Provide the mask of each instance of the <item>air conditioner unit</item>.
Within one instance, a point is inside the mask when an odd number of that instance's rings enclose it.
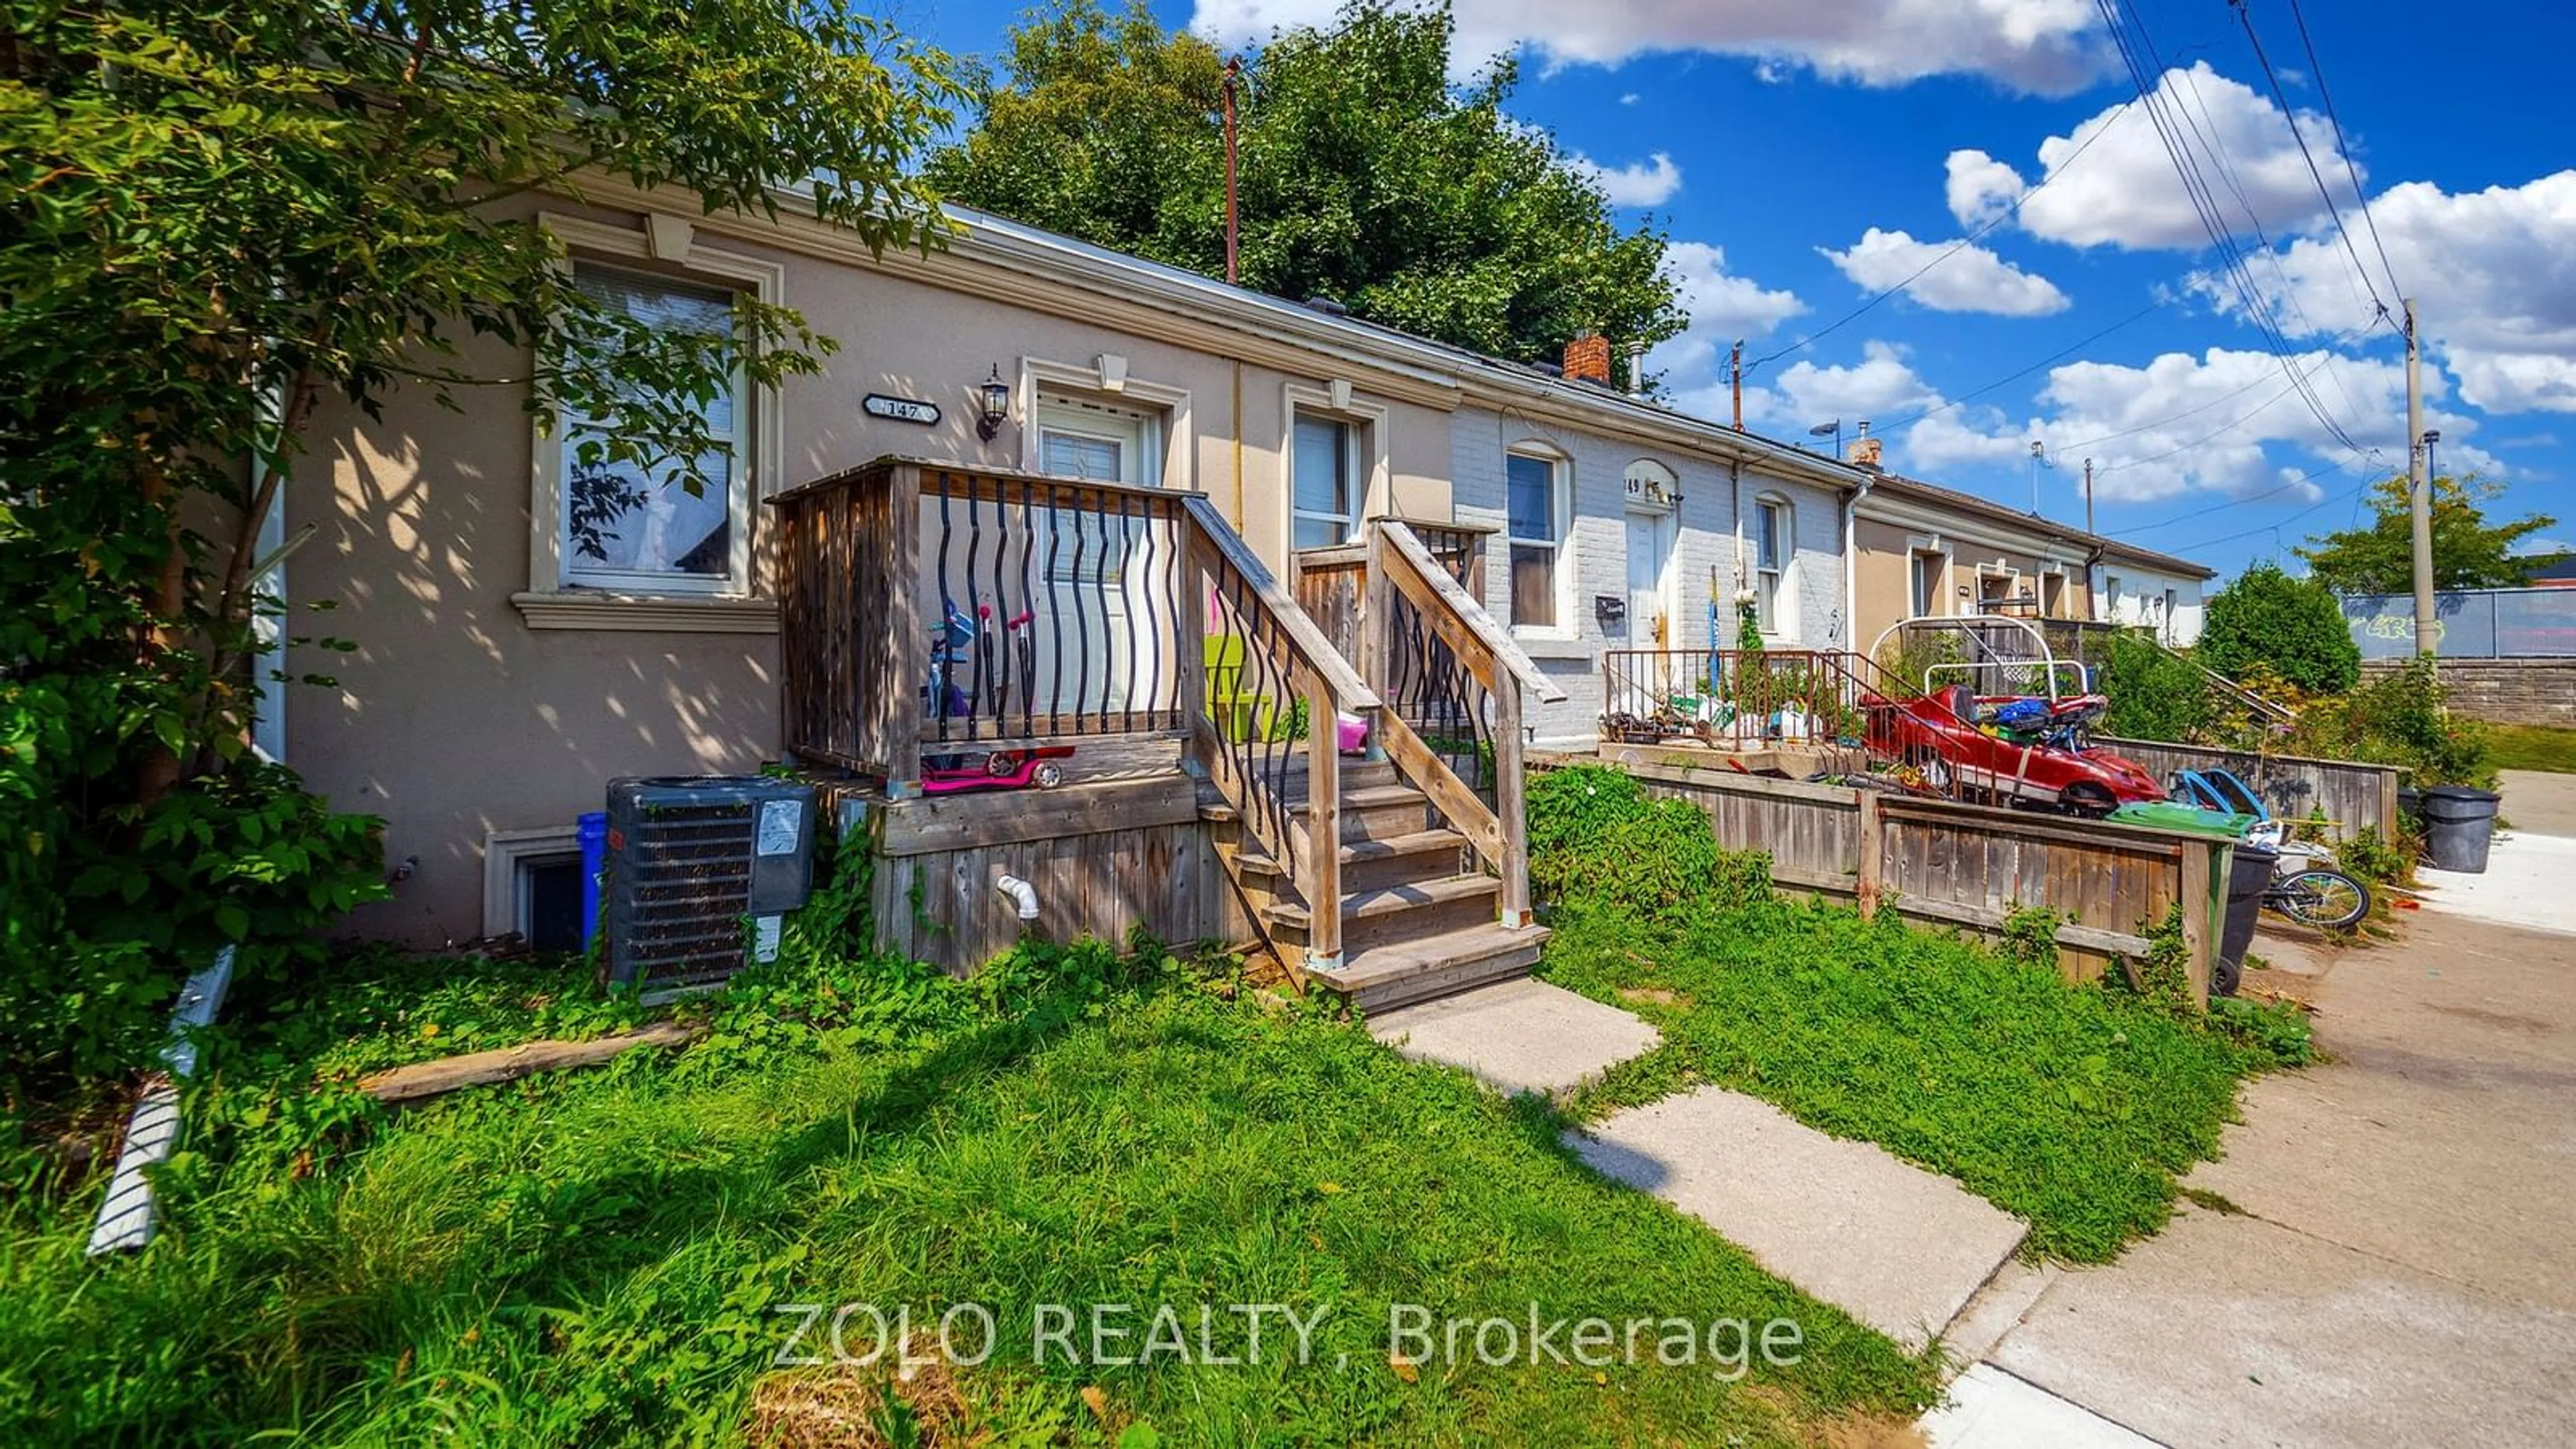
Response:
[[[605,982],[615,989],[661,994],[719,985],[750,962],[775,959],[783,914],[803,906],[810,892],[814,791],[804,783],[763,777],[664,777],[615,779],[608,787],[605,880]]]

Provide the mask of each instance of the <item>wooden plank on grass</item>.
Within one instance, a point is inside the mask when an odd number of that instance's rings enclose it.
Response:
[[[357,1084],[360,1090],[387,1104],[419,1100],[471,1086],[509,1081],[541,1072],[598,1065],[638,1047],[674,1047],[687,1044],[705,1032],[703,1024],[663,1021],[634,1032],[585,1041],[544,1040],[400,1067],[362,1077]]]

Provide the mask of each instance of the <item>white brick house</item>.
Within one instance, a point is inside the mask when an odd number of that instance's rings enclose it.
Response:
[[[1768,648],[1851,648],[1845,564],[1846,512],[1862,475],[1834,461],[1645,404],[1605,389],[1547,380],[1548,410],[1463,405],[1452,417],[1452,504],[1457,521],[1498,529],[1488,541],[1484,598],[1526,651],[1568,694],[1562,703],[1530,706],[1527,722],[1541,746],[1589,748],[1598,735],[1604,650],[1733,648],[1738,630],[1735,598],[1740,589],[1756,590]],[[1523,507],[1512,507],[1516,475]]]

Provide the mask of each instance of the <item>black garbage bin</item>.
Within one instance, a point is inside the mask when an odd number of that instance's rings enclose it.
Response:
[[[2255,934],[2263,893],[2272,880],[2280,853],[2272,848],[2239,842],[2233,852],[2227,888],[2227,905],[2219,945],[2212,964],[2210,988],[2213,995],[2234,995],[2241,978],[2244,958]]]
[[[2489,850],[2500,798],[2496,793],[2465,786],[2445,785],[2423,790],[2421,807],[2427,854],[2435,869],[2467,873],[2482,873],[2487,869]]]

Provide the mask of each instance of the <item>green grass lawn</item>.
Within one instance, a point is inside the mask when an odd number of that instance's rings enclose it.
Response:
[[[1844,1414],[1906,1416],[1933,1392],[1932,1367],[1760,1271],[1743,1253],[1649,1196],[1603,1182],[1557,1148],[1558,1116],[1396,1057],[1347,1024],[1227,999],[1165,962],[1143,982],[1114,984],[1091,962],[1040,959],[969,990],[898,968],[718,1003],[710,1040],[682,1055],[633,1055],[602,1071],[471,1091],[386,1118],[305,1088],[325,1029],[282,1027],[225,1055],[237,1078],[199,1096],[191,1147],[166,1175],[168,1228],[138,1259],[92,1266],[79,1253],[99,1183],[56,1202],[24,1192],[0,1204],[0,1441],[417,1442],[588,1444],[731,1440],[825,1400],[873,1419],[883,1442],[1091,1443],[1797,1443]],[[1705,1352],[1693,1367],[1621,1362],[1600,1366],[1454,1361],[1390,1364],[1387,1324],[1397,1302],[1466,1317],[1793,1319],[1805,1334],[1799,1362],[1731,1376]],[[881,1367],[769,1368],[798,1319],[777,1304],[912,1305],[917,1338],[947,1304],[987,1304],[1001,1333],[991,1361],[890,1386]],[[1283,1318],[1269,1319],[1262,1363],[1034,1364],[1032,1326],[1045,1303],[1146,1305],[1126,1318],[1142,1344],[1154,1304],[1175,1304],[1196,1353],[1199,1304],[1217,1305],[1212,1347],[1237,1358],[1251,1347],[1233,1304],[1284,1304],[1314,1325],[1312,1362],[1290,1363]],[[462,1025],[380,1003],[370,1048],[330,1047],[331,1072],[411,1055]],[[499,1009],[469,990],[429,1016],[471,1014],[488,1038]],[[864,1315],[845,1321],[853,1353],[874,1336]]]
[[[2495,768],[2570,773],[2576,773],[2576,729],[2521,725],[2492,724],[2484,726],[2490,744],[2490,762]]]
[[[2051,967],[2012,960],[1978,944],[1902,926],[1892,910],[1867,923],[1849,908],[1770,901],[1683,922],[1650,923],[1611,908],[1562,913],[1542,969],[1549,980],[1637,1012],[1663,1032],[1664,1046],[1619,1068],[1581,1098],[1580,1109],[1595,1114],[1709,1081],[1765,1098],[1821,1131],[1879,1143],[1904,1158],[1948,1175],[2032,1224],[2027,1250],[2078,1261],[2103,1261],[2168,1219],[2179,1172],[2214,1154],[2240,1078],[2258,1059],[2218,1033],[2116,992],[2065,984]]]

